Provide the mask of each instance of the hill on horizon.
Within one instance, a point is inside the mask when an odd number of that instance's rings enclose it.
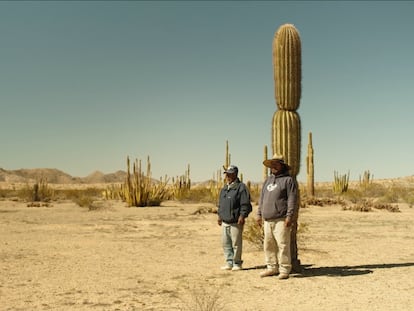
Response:
[[[126,172],[120,170],[113,173],[105,174],[99,171],[94,172],[85,177],[74,177],[58,169],[46,168],[25,169],[11,170],[0,168],[0,182],[15,183],[34,183],[42,178],[46,179],[48,183],[55,184],[85,184],[108,183],[117,183],[124,182],[126,176]]]

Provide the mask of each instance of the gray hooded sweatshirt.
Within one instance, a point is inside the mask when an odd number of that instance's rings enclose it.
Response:
[[[263,185],[259,201],[259,205],[257,213],[257,216],[265,220],[269,220],[288,217],[287,216],[292,217],[297,208],[297,194],[298,194],[296,181],[287,173],[282,173],[278,175],[270,175],[266,180]]]

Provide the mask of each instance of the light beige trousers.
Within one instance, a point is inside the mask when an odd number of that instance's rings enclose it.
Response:
[[[268,269],[273,269],[282,273],[289,274],[292,268],[291,261],[291,252],[290,248],[291,232],[291,227],[286,227],[284,221],[286,220],[283,218],[272,220],[264,221],[264,247],[265,261]]]

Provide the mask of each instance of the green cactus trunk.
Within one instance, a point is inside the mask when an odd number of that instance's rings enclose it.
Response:
[[[268,176],[269,170],[266,166],[263,166],[263,180],[266,180]],[[266,144],[264,147],[264,160],[265,162],[268,158],[268,148]]]
[[[301,43],[299,34],[293,24],[283,24],[276,32],[273,41],[272,47],[275,88],[275,94],[276,104],[278,109],[273,116],[272,129],[272,142],[273,154],[277,153],[283,155],[287,162],[291,168],[290,174],[295,180],[300,168],[301,128],[300,116],[295,112],[300,106],[301,88]],[[294,220],[292,228],[291,239],[292,270],[298,272],[300,269],[300,263],[297,252],[297,227],[298,211],[294,216]],[[300,195],[298,190],[298,205],[300,200]]]
[[[275,97],[278,108],[285,110],[294,111],[299,108],[301,93],[301,43],[299,33],[293,25],[289,24],[285,24],[278,29],[273,40],[273,59],[275,88]]]
[[[226,140],[225,156],[225,160],[224,169],[226,170],[229,166],[231,162],[230,162],[229,145],[228,140]]]
[[[291,167],[291,171],[290,172],[292,176],[297,176],[300,168],[301,124],[299,115],[295,111],[279,110],[273,114],[272,134],[273,146],[272,144],[273,154],[282,154],[287,162]]]

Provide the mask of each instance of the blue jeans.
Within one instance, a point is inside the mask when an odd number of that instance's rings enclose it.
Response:
[[[243,225],[238,225],[237,223],[233,224],[229,224],[222,222],[222,244],[226,263],[230,266],[242,266],[242,241]]]

